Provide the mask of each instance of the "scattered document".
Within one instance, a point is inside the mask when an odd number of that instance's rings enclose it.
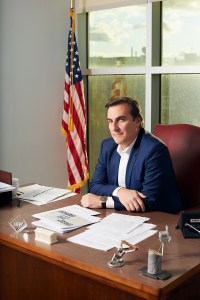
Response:
[[[71,190],[51,187],[41,185],[37,184],[32,184],[34,185],[31,185],[19,188],[18,193],[18,199],[21,200],[29,202],[36,205],[43,205],[56,200],[62,199],[73,196],[76,193],[72,193]]]
[[[32,222],[33,225],[51,230],[62,233],[68,232],[83,226],[98,222],[102,219],[94,215],[99,214],[89,209],[83,208],[81,206],[75,205],[71,205],[73,206],[68,206],[57,209],[35,214],[32,216],[39,219],[38,221]]]
[[[156,224],[144,223],[150,219],[146,217],[124,215],[116,213],[112,213],[107,217],[101,220],[99,223],[91,225],[85,232],[76,235],[67,239],[69,241],[86,246],[97,249],[106,251],[114,247],[120,248],[121,240],[125,240],[130,243],[135,244],[149,237],[157,232],[157,230],[152,229],[156,227]]]
[[[16,188],[11,185],[1,182],[0,183],[0,193],[11,191],[15,189]]]
[[[128,233],[140,225],[149,220],[149,218],[145,217],[137,216],[133,216],[122,214],[116,213],[112,213],[105,218],[98,224],[93,225],[92,228],[96,229],[97,230],[99,226],[101,228],[99,229],[105,228],[105,229],[109,228],[109,231],[115,232],[116,234],[121,233]]]

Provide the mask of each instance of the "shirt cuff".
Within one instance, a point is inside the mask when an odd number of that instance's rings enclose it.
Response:
[[[114,208],[114,201],[112,197],[107,197],[106,206],[106,208]]]
[[[118,187],[113,191],[112,195],[118,197],[118,191],[123,187]]]

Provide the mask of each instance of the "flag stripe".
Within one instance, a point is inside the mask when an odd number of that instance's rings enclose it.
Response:
[[[86,183],[89,177],[87,153],[86,148],[86,113],[84,93],[84,89],[78,54],[78,50],[76,42],[75,31],[74,14],[73,7],[70,11],[70,28],[68,38],[68,51],[67,51],[65,76],[64,95],[63,113],[62,124],[62,130],[66,138],[67,154],[68,185],[68,188],[73,189],[78,189]]]
[[[71,136],[69,135],[69,150],[68,148],[69,153],[69,157],[72,157],[68,161],[69,166],[72,166],[71,171],[73,174],[77,174],[75,176],[76,179],[77,177],[79,182],[80,181],[84,179],[84,175],[82,171],[81,164],[78,153],[77,152],[75,147],[74,146],[73,140],[70,138]],[[75,184],[76,182],[73,180],[71,180],[71,184]],[[73,152],[73,154],[72,155],[71,148]]]

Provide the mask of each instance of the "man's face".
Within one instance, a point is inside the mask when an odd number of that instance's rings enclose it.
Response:
[[[122,149],[124,149],[128,147],[133,141],[137,135],[138,133],[141,121],[137,117],[134,121],[130,113],[128,104],[124,103],[109,107],[107,113],[107,117],[109,128],[111,135],[116,143],[120,145],[121,145]]]

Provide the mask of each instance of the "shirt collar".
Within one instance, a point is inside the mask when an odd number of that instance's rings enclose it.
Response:
[[[117,148],[117,152],[118,152],[120,156],[124,153],[128,154],[129,156],[134,145],[137,138],[137,136],[134,140],[127,148],[123,149],[122,148],[119,144]]]

